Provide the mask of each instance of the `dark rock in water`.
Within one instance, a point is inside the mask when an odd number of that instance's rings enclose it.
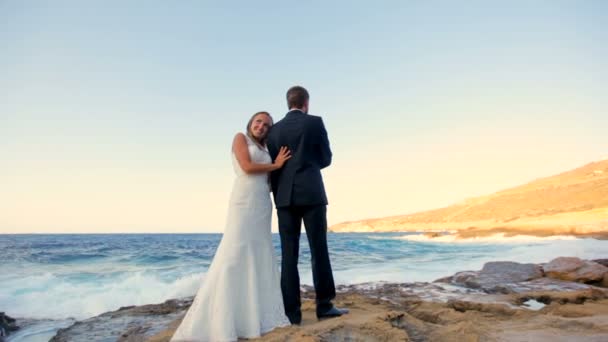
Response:
[[[481,290],[487,293],[514,293],[513,285],[518,283],[543,277],[542,269],[539,265],[533,264],[522,264],[514,262],[489,262],[484,265],[482,271],[472,271],[458,272],[450,278],[444,278],[437,280],[444,282],[448,281],[455,284]]]
[[[7,337],[10,333],[19,329],[19,328],[16,324],[16,320],[7,315],[3,312],[0,312],[0,341],[4,341],[4,337]]]
[[[466,284],[473,279],[474,279],[479,276],[479,272],[473,271],[462,271],[464,272],[459,272],[452,276],[452,282],[456,283],[457,284]],[[475,284],[470,288],[475,288],[477,289],[481,287],[476,284]]]
[[[453,276],[448,276],[444,277],[437,279],[432,282],[436,283],[451,283],[453,279]]]
[[[78,321],[68,328],[60,329],[50,341],[55,342],[80,341],[144,341],[150,337],[167,328],[171,323],[182,315],[192,303],[193,298],[185,299],[173,299],[160,304],[156,304],[137,306],[122,307],[118,310],[102,314],[82,321]]]

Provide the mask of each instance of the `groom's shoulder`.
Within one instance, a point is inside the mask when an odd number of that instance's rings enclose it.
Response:
[[[284,124],[284,118],[281,119],[274,123],[273,124],[270,130],[271,133],[273,130],[273,129],[280,127]]]
[[[312,125],[312,127],[316,127],[323,126],[323,121],[321,116],[318,116],[309,114],[307,115],[308,119],[309,125]]]
[[[320,116],[309,114],[306,115],[309,120],[314,121],[322,121],[322,117]]]

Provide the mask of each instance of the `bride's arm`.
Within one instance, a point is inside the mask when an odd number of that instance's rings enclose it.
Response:
[[[237,133],[234,138],[232,148],[235,154],[237,160],[242,170],[247,174],[268,172],[276,170],[282,167],[286,160],[291,159],[290,153],[286,148],[282,147],[274,163],[268,164],[263,164],[253,163],[250,158],[247,142],[244,133]]]

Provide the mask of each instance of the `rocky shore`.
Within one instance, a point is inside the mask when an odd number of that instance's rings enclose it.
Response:
[[[277,329],[261,337],[260,341],[520,341],[608,341],[608,260],[584,260],[562,257],[543,264],[523,264],[511,262],[490,262],[478,271],[464,271],[432,282],[400,283],[373,283],[339,286],[336,305],[350,308],[351,313],[340,318],[317,321],[314,314],[314,289],[303,286],[303,325]],[[50,341],[169,341],[193,298],[169,300],[161,304],[126,307],[78,322],[67,328],[59,330]]]

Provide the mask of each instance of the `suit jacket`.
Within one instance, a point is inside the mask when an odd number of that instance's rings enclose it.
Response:
[[[320,170],[331,164],[332,155],[326,130],[321,117],[306,114],[298,110],[294,110],[287,113],[284,118],[272,126],[268,135],[267,144],[270,155],[274,161],[277,156],[281,146],[287,146],[291,152],[292,158],[288,160],[282,168],[271,173],[271,185],[275,202],[277,208],[296,206],[327,205],[327,198]]]

